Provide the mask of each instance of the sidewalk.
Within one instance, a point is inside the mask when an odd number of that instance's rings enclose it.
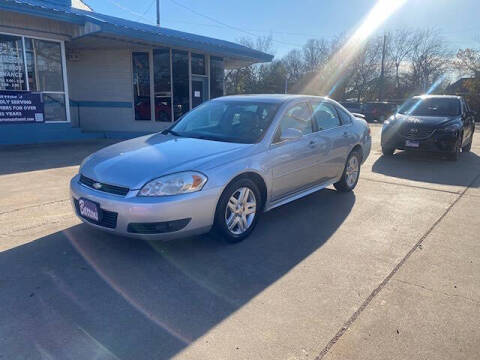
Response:
[[[478,187],[480,180],[478,176],[474,185],[465,191],[445,214],[382,289],[365,308],[343,335],[331,343],[327,355],[318,357],[331,360],[336,359],[466,359],[480,359],[480,191]]]

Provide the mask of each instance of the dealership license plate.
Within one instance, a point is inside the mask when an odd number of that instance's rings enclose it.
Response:
[[[417,141],[406,140],[405,146],[409,147],[418,148],[419,146],[419,142]]]
[[[81,216],[97,222],[99,222],[100,218],[100,209],[98,205],[96,203],[86,199],[81,198],[80,200],[79,198],[79,208],[80,214]]]

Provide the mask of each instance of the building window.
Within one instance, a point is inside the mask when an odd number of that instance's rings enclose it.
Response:
[[[206,75],[205,64],[205,56],[201,54],[196,54],[192,53],[191,56],[191,70],[192,74],[197,75]]]
[[[188,54],[186,51],[172,50],[172,57],[173,97],[174,119],[175,121],[184,114],[189,111],[190,104],[189,91],[189,63]]]
[[[135,52],[132,54],[133,74],[133,86],[134,98],[135,120],[151,120],[150,84],[150,77],[149,54],[146,52]]]
[[[18,36],[0,35],[0,90],[27,90],[27,86],[25,80],[25,70],[23,53],[22,38]]]
[[[171,112],[171,77],[170,51],[167,47],[162,49],[154,49],[153,52],[154,85],[155,117],[155,121],[172,121]]]
[[[5,35],[0,35],[0,90],[32,91],[41,93],[44,105],[44,117],[46,121],[67,121],[65,91],[64,86],[62,54],[61,43],[53,41],[40,40],[26,37]],[[22,47],[25,43],[25,49]]]
[[[216,57],[211,55],[210,60],[210,97],[211,99],[225,95],[224,94],[224,62],[223,58]]]

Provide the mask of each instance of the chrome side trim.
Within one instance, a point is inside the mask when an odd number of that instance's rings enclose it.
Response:
[[[339,180],[335,179],[309,188],[287,196],[269,204],[264,210],[264,212],[266,212],[283,205],[311,194],[318,191],[323,189],[333,184]]]

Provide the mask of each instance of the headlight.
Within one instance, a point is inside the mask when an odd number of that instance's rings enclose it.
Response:
[[[137,196],[165,196],[189,193],[200,191],[207,181],[207,177],[201,173],[188,171],[164,176],[153,180],[144,185],[139,192]]]
[[[459,126],[455,124],[452,124],[440,129],[442,132],[446,132],[453,133],[459,130]]]
[[[393,123],[393,122],[395,118],[393,115],[391,116],[383,122],[383,125],[387,126],[392,123]]]

